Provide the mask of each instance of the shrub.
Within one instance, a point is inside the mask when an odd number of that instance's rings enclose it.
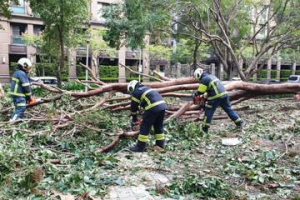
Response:
[[[100,64],[99,69],[100,77],[103,78],[118,78],[119,74],[119,71],[118,66],[101,66]]]
[[[199,198],[205,198],[209,197],[218,198],[225,198],[227,199],[232,198],[232,194],[229,192],[228,187],[221,179],[214,177],[207,177],[203,178],[196,175],[188,175],[182,180],[177,180],[172,184],[169,187],[169,194],[170,196],[177,195],[192,194]]]

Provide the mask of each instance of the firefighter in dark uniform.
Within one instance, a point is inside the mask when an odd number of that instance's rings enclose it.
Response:
[[[202,98],[207,98],[207,101],[205,107],[205,113],[203,121],[202,128],[203,132],[207,133],[211,123],[213,115],[219,105],[222,109],[223,109],[234,123],[239,127],[243,127],[245,123],[232,108],[230,104],[229,97],[227,93],[226,89],[218,78],[213,75],[207,73],[202,70],[204,69],[199,68],[195,70],[194,75],[195,79],[199,80],[201,82],[197,91],[193,93],[195,99],[198,95],[202,95]]]
[[[10,96],[12,97],[15,109],[13,114],[10,119],[10,121],[13,121],[18,120],[23,118],[23,115],[26,109],[26,103],[31,101],[32,96],[29,78],[28,74],[32,66],[32,64],[30,60],[26,58],[21,58],[18,62],[17,66],[17,70],[14,72],[11,83],[10,90]]]
[[[142,152],[146,151],[146,145],[148,141],[148,136],[152,126],[154,127],[155,136],[156,140],[156,145],[164,149],[165,143],[165,136],[163,130],[163,124],[165,112],[166,108],[167,110],[167,105],[160,94],[155,90],[149,87],[142,85],[139,81],[134,80],[129,83],[127,88],[129,93],[132,97],[131,102],[131,108],[132,124],[134,124],[138,121],[137,117],[139,106],[144,109],[143,118],[140,127],[140,132],[138,138],[137,144],[129,149],[134,152]]]

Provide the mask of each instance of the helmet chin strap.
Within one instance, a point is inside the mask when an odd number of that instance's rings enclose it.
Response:
[[[25,66],[23,67],[24,71],[29,72],[31,68],[32,67]]]

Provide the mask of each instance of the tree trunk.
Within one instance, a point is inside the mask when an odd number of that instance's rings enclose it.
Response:
[[[195,71],[197,67],[197,59],[198,51],[200,44],[201,44],[199,40],[195,40],[195,47],[193,53],[193,71]]]

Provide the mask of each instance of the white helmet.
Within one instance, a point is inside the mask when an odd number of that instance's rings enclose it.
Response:
[[[194,73],[194,78],[198,80],[200,80],[201,77],[203,73],[203,69],[199,68],[195,70]]]
[[[27,58],[21,58],[20,60],[19,58],[18,64],[22,66],[23,67],[30,67],[28,68],[32,67],[32,65],[31,61]]]
[[[130,93],[132,93],[135,89],[135,88],[139,82],[137,80],[133,80],[129,82],[127,87],[127,91]]]

